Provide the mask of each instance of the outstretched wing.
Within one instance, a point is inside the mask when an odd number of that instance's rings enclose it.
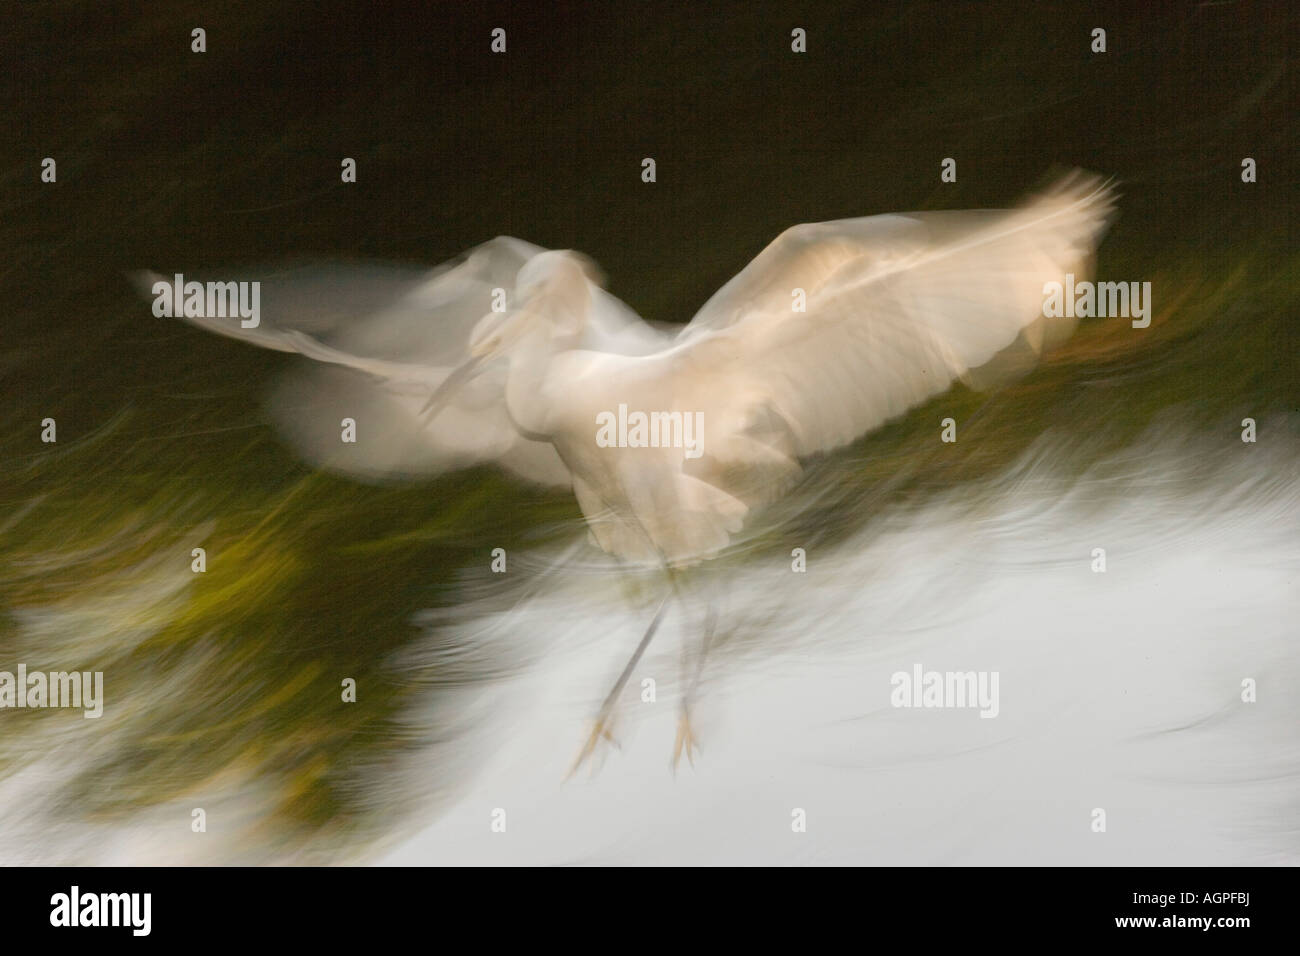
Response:
[[[623,544],[608,531],[612,550],[636,555],[647,537],[668,561],[685,561],[719,550],[735,535],[749,510],[778,496],[801,474],[800,458],[846,444],[964,379],[979,385],[981,372],[1008,372],[1072,330],[1073,320],[1044,319],[1044,285],[1071,272],[1083,278],[1114,207],[1111,189],[1094,178],[1075,173],[1015,210],[890,215],[793,227],[785,232],[711,299],[664,353],[622,363],[617,393],[606,399],[641,406],[703,417],[703,455],[672,459],[671,471],[647,482],[628,470],[619,480],[631,490],[609,524],[635,530]],[[1022,360],[998,369],[1009,350]]]
[[[524,263],[544,249],[510,237],[498,237],[471,250],[461,259],[432,270],[349,264],[311,266],[260,276],[260,325],[243,329],[238,318],[184,317],[194,325],[266,348],[300,354],[319,363],[294,370],[280,384],[269,401],[273,420],[299,453],[314,465],[369,479],[422,476],[485,462],[496,462],[530,481],[568,486],[570,477],[551,444],[524,438],[510,421],[504,402],[505,364],[493,362],[460,388],[432,422],[421,413],[431,393],[466,359],[469,336],[478,320],[492,310],[494,289],[503,289],[511,303],[516,276]],[[341,422],[345,417],[356,421],[356,443],[341,442]],[[148,286],[162,277],[142,276]]]
[[[1008,349],[1019,344],[1034,355],[1073,332],[1073,320],[1044,318],[1044,285],[1072,273],[1082,280],[1114,209],[1112,188],[1093,177],[1074,173],[1014,210],[889,215],[795,227],[786,231],[704,305],[669,354],[678,383],[700,382],[694,397],[725,419],[740,403],[779,417],[788,432],[793,454],[803,456],[844,445],[986,367]],[[796,290],[803,291],[806,312],[795,311]],[[726,383],[721,389],[704,386],[706,380]]]

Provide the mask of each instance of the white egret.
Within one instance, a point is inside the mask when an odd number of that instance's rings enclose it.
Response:
[[[282,284],[289,301],[277,306],[275,281],[263,291],[264,322],[249,330],[232,318],[185,316],[196,325],[269,348],[299,353],[321,363],[288,383],[272,402],[278,423],[303,456],[319,466],[367,477],[422,475],[492,461],[529,480],[572,488],[596,545],[625,561],[662,567],[671,583],[646,633],[602,705],[578,763],[607,735],[614,704],[665,614],[677,570],[716,554],[736,536],[753,510],[773,501],[799,479],[802,459],[843,446],[961,381],[977,385],[1018,369],[1073,331],[1074,319],[1044,317],[1044,286],[1071,273],[1082,279],[1113,211],[1113,190],[1094,177],[1074,172],[1015,209],[883,215],[788,228],[705,303],[689,324],[671,329],[652,327],[602,288],[587,258],[503,236],[472,249],[463,260],[419,277],[374,268],[316,271],[304,282]],[[693,747],[688,712],[698,669],[683,695],[673,762]],[[340,416],[356,420],[361,437],[354,445],[339,441]],[[698,422],[692,455],[685,431]]]

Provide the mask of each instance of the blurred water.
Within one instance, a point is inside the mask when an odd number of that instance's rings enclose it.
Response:
[[[426,632],[387,663],[404,674],[440,674],[437,683],[413,697],[401,720],[416,746],[400,760],[377,761],[359,776],[358,794],[379,815],[405,809],[353,853],[391,863],[1206,863],[1295,863],[1300,857],[1298,818],[1300,666],[1293,627],[1300,604],[1300,461],[1292,448],[1213,445],[1166,424],[1075,480],[1060,473],[1052,438],[1039,439],[1009,473],[911,508],[887,508],[845,542],[809,551],[808,572],[796,575],[782,552],[760,549],[695,573],[625,695],[618,732],[623,750],[604,752],[598,772],[564,780],[595,704],[644,626],[655,581],[629,592],[617,568],[577,539],[522,555],[506,586],[480,570],[462,579],[459,602],[423,616]],[[76,727],[46,725],[28,743],[43,753],[0,788],[5,830],[43,833],[40,845],[6,846],[5,861],[184,862],[218,859],[302,859],[311,847],[273,849],[264,828],[275,798],[259,775],[236,768],[182,798],[99,825],[74,822],[42,798],[99,759]],[[971,710],[915,710],[890,707],[890,675],[919,663],[927,669],[1000,673],[1000,713],[990,720]],[[704,750],[695,769],[669,770],[683,641],[697,640],[705,601],[716,601],[723,620],[705,674],[695,722]],[[145,642],[149,634],[124,635],[118,623],[141,606],[174,600],[183,576],[149,577],[118,606],[79,608],[81,639]],[[106,712],[102,744],[166,706],[167,685]],[[24,615],[20,638],[37,646],[71,629],[65,612]],[[221,843],[175,837],[191,805],[204,806]],[[1108,811],[1108,833],[1089,832],[1093,807]],[[1241,703],[1241,679],[1258,680],[1258,703]],[[790,832],[795,807],[808,812],[808,833]],[[657,680],[657,702],[639,702],[645,677]],[[1091,571],[1094,547],[1107,549],[1107,572]],[[489,829],[496,809],[506,810],[506,833]],[[1190,478],[1195,487],[1173,496],[1168,488]],[[190,654],[186,666],[203,671],[203,657]]]
[[[385,856],[390,863],[686,863],[1091,864],[1294,863],[1300,860],[1300,694],[1296,636],[1300,484],[1296,457],[1246,451],[1216,455],[1217,473],[1198,493],[1175,499],[1164,490],[1186,472],[1187,437],[1158,432],[1143,437],[1141,471],[1118,483],[1087,477],[1063,495],[1049,468],[1026,467],[988,501],[949,495],[910,515],[883,515],[871,531],[827,552],[812,552],[807,574],[794,574],[778,560],[701,584],[695,595],[723,592],[732,647],[710,664],[703,714],[705,752],[697,769],[670,776],[666,765],[674,733],[672,646],[689,622],[678,615],[661,639],[662,652],[633,675],[659,677],[661,697],[652,705],[630,697],[624,752],[611,755],[599,775],[562,785],[584,699],[609,676],[608,653],[636,639],[629,620],[578,584],[538,596],[504,621],[469,621],[471,633],[534,634],[558,649],[532,676],[503,692],[504,719],[490,763],[444,817]],[[970,710],[908,710],[889,706],[890,675],[916,663],[938,670],[999,671],[1002,709],[994,720]],[[1241,679],[1259,680],[1259,702],[1241,703]],[[1091,548],[1107,548],[1108,572],[1091,571]],[[791,833],[792,808],[807,810],[808,833]],[[1109,814],[1106,834],[1089,831],[1094,806]],[[488,828],[495,808],[507,810],[506,834]]]

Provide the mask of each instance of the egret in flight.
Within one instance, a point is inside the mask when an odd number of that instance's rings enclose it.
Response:
[[[367,478],[416,477],[493,462],[526,480],[572,489],[596,545],[626,562],[662,568],[667,583],[653,620],[600,708],[578,764],[606,737],[617,700],[664,616],[680,570],[719,553],[738,535],[750,514],[784,494],[801,475],[801,460],[845,445],[961,381],[979,385],[1011,355],[1020,366],[1072,333],[1075,319],[1045,316],[1044,287],[1071,274],[1083,280],[1115,206],[1111,186],[1076,171],[1012,209],[882,215],[790,227],[708,300],[685,327],[655,328],[602,288],[595,265],[579,253],[543,249],[515,238],[497,237],[434,271],[417,275],[378,267],[336,267],[264,284],[264,320],[249,329],[238,318],[186,315],[187,321],[224,335],[316,360],[282,387],[271,404],[277,423],[302,456],[319,466]],[[689,717],[693,682],[683,691],[673,763],[694,747]],[[357,442],[340,441],[341,416],[357,423]]]

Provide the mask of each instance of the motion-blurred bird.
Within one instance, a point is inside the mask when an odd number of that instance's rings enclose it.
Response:
[[[843,446],[962,380],[976,386],[1026,366],[1073,331],[1074,319],[1044,317],[1044,286],[1072,273],[1082,280],[1113,211],[1113,190],[1094,177],[1074,172],[1016,209],[884,215],[790,227],[705,303],[689,324],[672,331],[653,327],[601,288],[595,266],[576,252],[547,250],[504,236],[472,249],[462,260],[418,276],[377,267],[335,267],[264,282],[262,325],[246,330],[235,318],[185,317],[202,328],[322,362],[286,383],[271,405],[278,424],[304,457],[322,467],[365,477],[413,477],[492,461],[531,481],[571,487],[598,547],[629,562],[661,566],[672,586],[599,712],[578,764],[608,735],[614,704],[664,616],[677,570],[722,551],[754,510],[782,495],[801,475],[800,459]],[[673,763],[694,747],[689,718],[693,681],[683,696]],[[342,416],[357,422],[356,444],[339,441]]]

